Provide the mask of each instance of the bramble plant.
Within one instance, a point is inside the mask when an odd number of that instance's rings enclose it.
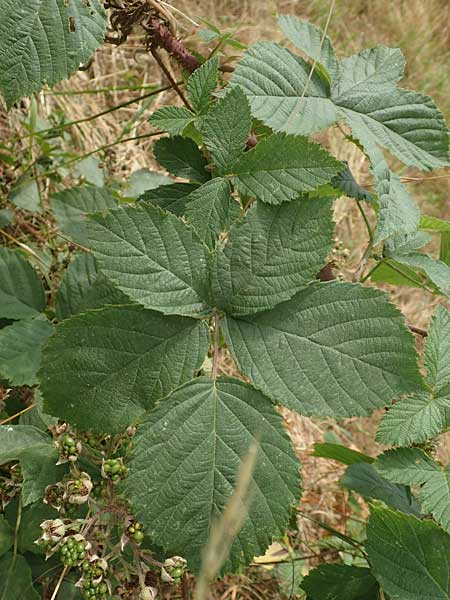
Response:
[[[22,251],[0,247],[0,376],[10,388],[34,392],[34,406],[17,420],[6,405],[0,433],[1,494],[0,537],[0,599],[71,598],[155,598],[159,585],[183,585],[183,598],[188,598],[187,571],[198,575],[211,529],[234,492],[242,459],[256,440],[258,451],[243,521],[222,571],[237,571],[284,534],[301,495],[300,465],[275,406],[281,405],[305,415],[341,419],[366,416],[387,406],[376,439],[391,448],[375,459],[329,443],[316,446],[315,454],[349,464],[341,484],[371,500],[371,513],[357,564],[331,563],[318,566],[301,582],[299,594],[312,600],[450,600],[450,470],[434,457],[439,435],[450,427],[450,313],[443,303],[450,293],[450,222],[422,214],[398,175],[391,171],[381,149],[386,149],[405,165],[426,171],[449,166],[448,131],[441,113],[429,97],[398,87],[405,65],[401,50],[379,46],[339,60],[328,37],[315,26],[290,15],[279,16],[278,24],[297,52],[264,40],[246,49],[234,69],[217,52],[207,57],[191,53],[172,35],[166,13],[144,3],[109,3],[111,22],[124,39],[129,32],[124,15],[144,26],[153,55],[162,47],[184,67],[185,86],[172,81],[184,104],[156,109],[150,120],[160,138],[153,145],[155,158],[172,179],[124,203],[115,191],[86,184],[52,193],[49,206],[59,227],[76,248],[55,296]],[[22,3],[0,1],[0,87],[9,108],[19,99],[70,76],[104,42],[107,15],[97,0]],[[329,258],[334,242],[333,203],[340,195],[356,202],[367,226],[368,244],[352,282],[331,280]],[[419,367],[414,335],[386,293],[364,282],[385,282],[422,288],[442,300],[433,317],[425,344],[423,369]],[[357,183],[348,167],[308,137],[333,126],[368,158],[374,185],[372,193]],[[219,353],[227,349],[243,378],[220,376]],[[432,234],[441,238],[439,259],[421,250]],[[218,30],[209,35],[223,41]]]

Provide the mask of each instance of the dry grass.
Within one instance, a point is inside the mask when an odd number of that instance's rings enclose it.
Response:
[[[400,47],[406,56],[407,64],[403,87],[416,89],[433,96],[444,113],[450,119],[450,84],[448,73],[450,54],[450,4],[448,0],[400,0],[393,2],[386,0],[337,0],[329,31],[340,56],[352,54],[364,48],[381,44]],[[312,420],[283,409],[285,420],[296,450],[303,463],[304,491],[301,507],[310,514],[329,523],[345,532],[348,514],[345,494],[337,484],[343,469],[328,461],[311,457],[310,453],[314,443],[322,441],[325,433],[331,431],[349,446],[375,455],[378,450],[373,440],[378,418],[353,420],[339,425],[330,420]],[[74,92],[99,89],[105,87],[136,86],[165,83],[152,57],[139,51],[140,39],[137,34],[120,47],[106,46],[97,53],[96,59],[89,69],[57,87],[57,91],[68,95],[44,93],[40,96],[40,111],[43,116],[63,112],[69,120],[85,118],[128,99],[139,91],[119,91],[111,93],[74,95]],[[174,4],[192,19],[206,18],[220,27],[236,31],[235,37],[248,44],[258,39],[282,39],[274,18],[275,12],[285,12],[308,18],[323,26],[330,5],[329,0],[205,0],[201,3],[191,0],[174,0]],[[72,129],[71,148],[81,154],[118,139],[127,127],[127,137],[150,131],[146,119],[154,109],[175,99],[172,92],[165,92],[151,101],[145,100],[96,120]],[[350,254],[339,269],[349,279],[367,243],[365,229],[354,203],[341,199],[336,206],[337,237],[344,240]],[[107,153],[106,158],[112,176],[125,177],[135,169],[151,165],[151,140],[119,145]],[[394,289],[387,286],[395,302],[405,314],[408,321],[420,327],[426,327],[434,306],[438,301],[420,291],[407,288]],[[421,203],[422,208],[431,214],[450,217],[450,180],[431,180],[411,186],[411,190]],[[215,598],[278,598],[279,594],[266,575],[264,585],[246,577],[223,581],[216,587]],[[354,173],[363,181],[368,179],[367,168],[356,148],[342,145],[339,135],[333,132],[325,141],[339,158],[348,160]],[[15,131],[19,132],[23,110],[12,111],[8,124],[0,114],[1,136],[8,137]],[[180,33],[192,43],[199,44],[194,25],[180,15],[179,20]],[[302,540],[308,544],[317,540],[318,530],[303,518],[299,524]],[[221,372],[235,375],[235,368],[229,356],[224,354],[221,361]],[[450,457],[450,444],[447,435],[441,447],[442,456]],[[408,171],[396,164],[401,175]]]

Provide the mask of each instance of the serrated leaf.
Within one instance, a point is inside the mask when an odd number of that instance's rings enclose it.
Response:
[[[98,268],[123,292],[132,300],[165,313],[188,314],[207,313],[209,296],[208,283],[208,251],[191,228],[187,226],[175,216],[145,202],[141,202],[134,206],[119,207],[106,215],[92,215],[89,224],[89,237]]]
[[[64,0],[28,0],[18,3],[14,0],[4,0],[0,7],[0,60],[3,68],[0,77],[0,88],[6,100],[9,109],[15,101],[24,96],[29,96],[38,91],[46,84],[52,86],[63,79],[68,78],[83,63],[87,62],[96,49],[103,43],[106,26],[105,11],[98,0],[90,0],[88,4],[82,0],[74,0],[69,3]]]
[[[218,84],[218,74],[219,58],[216,56],[205,62],[189,77],[187,86],[191,103],[197,114],[202,114],[207,111],[212,100],[212,96]]]
[[[383,444],[397,446],[407,446],[421,443],[438,435],[449,425],[449,414],[446,404],[450,407],[450,388],[447,393],[434,395],[426,392],[413,395],[399,401],[391,406],[383,416],[376,437],[377,441]]]
[[[427,371],[427,380],[430,385],[440,388],[444,385],[450,383],[450,311],[441,305],[437,307],[430,324],[425,344],[424,358]]]
[[[394,235],[385,241],[384,250],[384,254],[387,256],[404,254],[408,254],[413,251],[419,249],[432,241],[432,237],[428,234],[422,231],[415,231],[408,234],[398,234]]]
[[[292,297],[297,291],[316,278],[316,275],[322,267],[331,248],[334,225],[332,221],[331,201],[326,198],[309,199],[302,197],[276,207],[258,202],[247,213],[243,220],[231,229],[228,243],[223,250],[219,250],[215,259],[212,277],[212,284],[215,305],[229,313],[236,315],[249,314],[270,308]]]
[[[117,202],[106,188],[98,188],[90,186],[79,186],[81,187],[70,188],[52,195],[50,199],[50,204],[56,219],[64,234],[75,241],[83,245],[87,245],[89,241],[86,224],[86,217],[88,213],[106,212],[117,205]]]
[[[369,556],[372,572],[382,587],[392,600],[449,600],[450,596],[450,536],[431,521],[421,521],[414,517],[380,507],[373,507],[367,528],[367,541],[366,548]]]
[[[207,541],[211,524],[221,513],[236,484],[239,467],[255,437],[258,441],[258,456],[250,485],[251,499],[248,515],[232,547],[227,567],[235,569],[241,564],[264,552],[274,536],[283,535],[288,522],[291,507],[298,499],[300,486],[299,465],[282,425],[282,419],[275,411],[271,402],[260,393],[241,380],[225,378],[214,381],[206,378],[197,378],[176,391],[162,402],[158,408],[147,415],[135,438],[136,446],[129,464],[130,471],[125,483],[125,491],[134,508],[137,518],[144,523],[147,532],[155,542],[162,545],[168,554],[179,554],[187,557],[190,568],[195,572],[199,569],[202,549]]]
[[[252,122],[249,105],[246,97],[240,87],[230,89],[223,98],[219,99],[201,120],[200,127],[205,144],[209,151],[214,162],[218,168],[220,174],[229,174],[245,149],[250,132]]]
[[[224,322],[224,333],[229,347],[242,373],[274,401],[307,415],[343,417],[369,415],[376,409],[390,403],[395,396],[419,389],[421,385],[412,335],[405,327],[402,315],[388,300],[386,294],[374,289],[345,283],[331,282],[310,285],[291,299],[269,311],[246,317],[234,318],[227,316]]]
[[[310,454],[313,456],[335,460],[343,464],[349,465],[363,463],[371,463],[375,460],[366,454],[350,449],[340,444],[326,443],[314,443],[314,451]]]
[[[230,84],[232,86],[240,86],[246,95],[251,107],[252,115],[276,131],[299,135],[308,135],[319,131],[333,124],[338,119],[336,109],[329,97],[329,85],[321,79],[316,70],[311,77],[311,65],[285,48],[270,42],[258,42],[247,50],[235,69]]]
[[[408,191],[401,181],[399,177],[390,170],[381,152],[375,147],[371,152],[372,166],[371,170],[375,178],[379,208],[378,221],[375,238],[375,244],[395,234],[407,234],[415,231],[419,228],[420,212],[419,208],[410,195]]]
[[[57,466],[58,454],[52,442],[51,437],[44,432],[34,427],[25,425],[15,425],[13,426],[0,426],[0,464],[15,460],[20,460],[24,480],[22,494],[22,502],[25,506],[43,498],[46,486],[59,480],[62,475],[63,465]]]
[[[429,255],[421,252],[413,251],[408,254],[398,253],[395,252],[388,257],[393,259],[397,262],[408,267],[422,271],[439,290],[443,295],[450,296],[450,266],[439,260],[434,259]]]
[[[421,450],[417,448],[401,448],[389,451],[379,456],[375,464],[377,469],[383,476],[391,481],[404,483],[408,485],[421,486],[419,496],[420,502],[424,511],[432,514],[435,520],[450,534],[450,465],[444,468]]]
[[[198,184],[184,183],[180,183],[176,183],[162,186],[152,190],[148,190],[140,196],[139,201],[148,202],[170,212],[171,212],[178,216],[182,216],[185,214],[186,206],[186,202],[189,195],[200,187]]]
[[[319,65],[323,67],[331,80],[333,80],[339,75],[339,63],[330,39],[328,36],[324,36],[322,30],[311,23],[300,19],[292,15],[280,15],[278,18],[278,23],[285,36],[300,50]]]
[[[369,569],[365,568],[341,564],[323,564],[310,572],[303,582],[301,586],[312,600],[379,600],[379,585]]]
[[[234,166],[233,173],[236,177],[238,189],[243,193],[259,199],[269,204],[277,204],[294,199],[302,192],[312,191],[324,184],[330,182],[333,177],[342,170],[343,165],[318,145],[303,137],[286,135],[282,133],[277,133],[259,142],[255,148],[244,154]]]
[[[32,386],[38,383],[37,375],[41,362],[42,349],[53,330],[52,325],[44,318],[35,318],[18,321],[0,330],[0,377],[6,379],[12,386]]]
[[[154,155],[158,163],[170,173],[176,176],[191,180],[200,183],[204,183],[210,179],[210,175],[206,169],[207,163],[195,142],[191,139],[177,136],[172,138],[162,138],[156,141],[153,146]]]
[[[171,106],[167,106],[159,109],[153,113],[149,120],[150,123],[156,127],[174,136],[182,135],[185,128],[194,121],[195,115],[190,110],[185,107]]]
[[[146,168],[142,168],[133,172],[127,180],[124,191],[126,198],[131,198],[135,199],[141,196],[149,190],[161,189],[173,183],[173,180],[167,176],[155,171],[150,170]]]
[[[360,94],[367,95],[371,93],[378,94],[382,91],[389,93],[396,89],[396,85],[403,76],[405,64],[405,60],[400,48],[378,47],[364,50],[358,54],[340,60],[340,76],[333,87],[332,92],[334,101],[338,104],[351,100],[353,96]]]
[[[13,600],[17,599],[24,600],[39,600],[40,597],[33,587],[32,574],[26,559],[20,555],[14,555],[13,552],[9,552],[0,559],[0,600]]]
[[[32,317],[37,315],[45,308],[46,300],[44,287],[37,273],[30,263],[18,252],[0,246],[0,318],[17,319]]]
[[[415,499],[412,495],[408,487],[391,482],[380,475],[372,464],[362,463],[350,465],[343,476],[340,481],[340,485],[361,494],[365,498],[369,500],[373,499],[380,500],[390,507],[400,510],[405,513],[420,515],[420,507]]]
[[[42,211],[40,196],[38,185],[36,180],[29,175],[21,175],[10,192],[9,199],[16,207],[35,213],[41,213]]]
[[[398,286],[423,287],[424,279],[417,272],[410,268],[400,264],[393,260],[388,262],[386,260],[379,263],[376,269],[371,273],[370,278],[372,282],[387,283]]]
[[[185,213],[187,221],[196,231],[201,241],[213,250],[222,232],[228,231],[233,221],[239,217],[240,213],[240,206],[236,200],[232,197],[229,183],[224,178],[215,178],[200,187],[194,191],[186,198],[187,206]]]
[[[373,195],[357,183],[347,163],[344,162],[345,166],[344,170],[331,180],[331,186],[340,190],[347,196],[359,200],[371,201]]]
[[[108,280],[103,274],[98,272],[94,257],[90,254],[84,253],[74,257],[64,274],[56,298],[56,316],[58,320],[62,320],[90,309],[100,308],[106,305],[130,304],[129,299]]]
[[[139,306],[121,306],[92,311],[64,321],[56,327],[54,335],[45,348],[43,366],[40,375],[45,410],[50,414],[68,421],[84,430],[90,430],[102,433],[116,433],[122,431],[132,424],[158,400],[183,383],[191,379],[203,363],[208,347],[208,329],[202,321],[176,316],[166,316]]]

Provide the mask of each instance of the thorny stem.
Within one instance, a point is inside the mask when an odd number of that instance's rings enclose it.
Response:
[[[219,345],[220,325],[220,318],[219,313],[216,312],[214,318],[214,348],[213,361],[212,372],[211,376],[214,381],[217,377],[218,363]]]
[[[186,107],[190,110],[193,110],[190,104],[180,88],[161,58],[156,48],[151,46],[150,51],[152,55],[156,61],[173,88],[176,92]]]

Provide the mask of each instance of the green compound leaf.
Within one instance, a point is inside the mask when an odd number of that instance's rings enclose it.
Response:
[[[213,250],[222,232],[228,231],[231,225],[240,215],[240,206],[236,200],[232,197],[229,183],[224,178],[215,178],[194,191],[186,198],[187,206],[185,213],[187,221],[196,231],[201,241],[207,245],[210,250]]]
[[[33,589],[32,573],[27,561],[22,555],[14,555],[11,551],[0,559],[0,600],[11,600],[15,599],[26,600],[38,600],[41,596]]]
[[[186,127],[194,121],[195,115],[188,109],[184,107],[168,106],[159,109],[153,113],[149,120],[151,124],[173,136],[181,135]]]
[[[311,59],[316,62],[316,66],[322,67],[330,80],[334,80],[339,74],[339,62],[337,58],[333,47],[331,41],[328,36],[323,37],[323,31],[311,23],[302,20],[292,15],[280,15],[278,18],[278,23],[285,36],[300,50]]]
[[[52,333],[54,327],[43,317],[34,318],[16,322],[0,330],[0,378],[5,378],[12,386],[32,386],[38,383],[37,373],[40,367],[41,361],[42,348]]]
[[[55,466],[58,460],[58,453],[52,442],[52,438],[46,433],[34,427],[25,425],[15,425],[11,426],[0,426],[0,464],[15,460],[20,460],[24,480],[22,494],[22,502],[24,506],[40,500],[44,497],[45,489],[49,484],[59,480],[64,473],[64,465]]]
[[[450,311],[441,305],[436,310],[432,318],[425,344],[425,364],[427,371],[427,380],[429,384],[438,388],[450,382]]]
[[[370,569],[340,564],[323,564],[309,573],[300,586],[305,590],[311,600],[379,600],[379,586]]]
[[[197,114],[202,114],[207,111],[211,103],[213,94],[218,84],[218,77],[219,57],[214,57],[207,61],[190,76],[187,85],[191,103],[194,109]]]
[[[129,304],[129,299],[108,280],[103,274],[99,273],[93,256],[86,253],[75,256],[72,260],[64,274],[56,298],[56,316],[58,320],[62,320],[90,309],[100,308],[106,305]]]
[[[281,417],[275,411],[272,403],[259,392],[241,380],[225,378],[214,381],[199,377],[177,390],[147,415],[135,438],[136,445],[129,464],[130,471],[125,483],[125,491],[133,506],[137,518],[145,524],[147,532],[155,542],[163,546],[168,555],[177,554],[187,557],[190,570],[199,571],[202,550],[208,538],[211,524],[222,512],[236,484],[240,465],[254,440],[258,442],[258,456],[250,485],[251,501],[248,514],[241,530],[233,544],[226,569],[235,569],[265,551],[274,536],[283,535],[288,522],[291,508],[298,500],[300,489],[299,464],[283,427]]]
[[[140,196],[139,201],[151,203],[151,204],[173,213],[178,216],[182,216],[185,214],[187,197],[194,191],[199,188],[199,184],[183,183],[182,182],[168,185],[164,185],[155,189],[145,191],[145,193]]]
[[[388,411],[382,418],[376,438],[379,443],[396,446],[407,446],[420,443],[438,436],[450,423],[450,386],[448,386],[435,395],[425,392],[413,395],[399,401],[390,407]]]
[[[224,249],[219,251],[215,259],[212,277],[212,286],[216,305],[230,314],[237,315],[248,314],[268,309],[290,298],[300,289],[315,279],[317,274],[322,267],[331,248],[334,225],[332,221],[332,201],[326,198],[298,198],[290,202],[275,207],[258,202],[247,213],[242,222],[232,228],[228,242]]]
[[[389,303],[386,295],[380,291],[352,284],[332,282],[310,285],[288,301],[271,310],[251,316],[238,318],[227,317],[224,323],[224,332],[227,343],[240,369],[255,385],[276,402],[307,415],[328,416],[339,418],[370,415],[376,409],[390,403],[395,396],[420,389],[421,384],[412,334],[406,329],[401,313]]]
[[[101,433],[116,433],[122,431],[135,421],[158,400],[186,381],[190,380],[203,363],[208,347],[208,328],[202,321],[176,316],[167,317],[139,306],[110,307],[71,318],[58,325],[44,352],[43,367],[41,371],[41,389],[45,402],[44,406],[47,413],[68,421],[84,430],[91,430]]]
[[[343,476],[340,481],[340,485],[361,494],[364,498],[380,500],[390,507],[418,516],[420,515],[420,507],[408,488],[404,485],[400,485],[391,482],[380,475],[372,464],[362,463],[350,465]]]
[[[73,0],[69,3],[65,0],[27,0],[18,3],[14,0],[3,0],[0,7],[0,60],[2,67],[0,78],[0,89],[5,97],[9,109],[19,98],[38,92],[45,84],[52,86],[63,79],[69,78],[81,64],[87,62],[96,49],[103,43],[106,26],[106,15],[99,0],[90,0],[88,4],[83,0]]]
[[[43,311],[46,303],[45,292],[43,285],[38,275],[32,266],[19,252],[0,247],[0,318],[13,319],[19,319],[33,317]]]
[[[336,108],[329,97],[329,85],[319,76],[317,68],[310,77],[311,65],[285,48],[270,42],[258,42],[247,50],[235,69],[230,85],[241,87],[247,97],[251,107],[252,115],[276,131],[297,135],[308,135],[319,131],[333,124],[338,118]]]
[[[232,172],[233,167],[242,154],[246,146],[252,123],[250,108],[246,96],[240,88],[236,87],[231,89],[225,96],[216,102],[201,121],[200,128],[203,135],[204,142],[221,174],[227,174]]]
[[[294,199],[302,192],[312,191],[327,183],[343,169],[343,165],[317,144],[313,143],[304,137],[287,135],[279,133],[264,139],[252,150],[244,154],[234,166],[233,170],[240,192],[257,198],[269,204],[277,204]]]
[[[99,270],[132,300],[161,312],[188,315],[208,312],[207,302],[209,298],[208,281],[208,251],[191,228],[187,226],[175,216],[147,203],[141,202],[134,206],[119,207],[105,216],[92,214],[89,225],[90,245],[93,249]]]
[[[196,144],[192,139],[177,136],[172,138],[162,138],[156,141],[153,146],[153,152],[158,163],[170,173],[176,176],[195,181],[199,183],[204,183],[210,179],[210,175],[206,169],[207,163]]]
[[[366,547],[372,572],[382,587],[392,600],[450,600],[450,536],[431,521],[421,521],[414,517],[381,507],[373,507],[367,528],[367,542]]]
[[[107,189],[88,186],[81,186],[75,188],[67,189],[61,192],[55,194],[50,198],[50,202],[52,210],[58,223],[65,235],[83,245],[88,245],[89,241],[86,222],[87,214],[100,212],[105,213],[109,210],[117,206],[117,202]]]
[[[402,448],[389,451],[379,456],[375,464],[378,471],[388,480],[409,485],[421,486],[419,495],[419,499],[424,512],[431,513],[435,519],[447,533],[450,533],[450,465],[444,468],[421,450],[417,448]]]

